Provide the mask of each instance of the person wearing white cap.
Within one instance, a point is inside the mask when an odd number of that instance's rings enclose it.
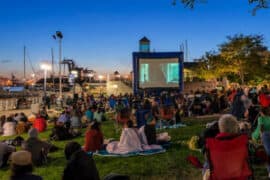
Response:
[[[11,154],[11,173],[10,180],[42,180],[42,177],[35,175],[32,174],[33,169],[31,153],[27,151],[18,151]]]

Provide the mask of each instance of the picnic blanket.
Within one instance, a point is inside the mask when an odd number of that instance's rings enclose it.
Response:
[[[92,152],[88,152],[89,155],[93,155],[109,157],[124,157],[141,156],[146,156],[151,155],[158,154],[166,152],[166,149],[151,149],[153,150],[149,150],[133,152],[125,154],[114,154],[110,153],[105,150],[103,150],[93,153]]]

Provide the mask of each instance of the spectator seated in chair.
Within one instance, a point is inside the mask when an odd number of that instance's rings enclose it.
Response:
[[[234,116],[227,114],[221,116],[218,123],[219,131],[220,131],[215,138],[206,138],[206,152],[207,160],[209,164],[209,168],[204,175],[206,176],[209,175],[209,177],[204,177],[207,179],[237,179],[241,180],[247,179],[252,176],[252,172],[248,162],[249,162],[248,145],[248,136],[244,134],[245,135],[239,135],[239,128],[237,120]]]

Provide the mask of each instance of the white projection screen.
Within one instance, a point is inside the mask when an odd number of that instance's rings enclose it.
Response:
[[[139,88],[145,89],[144,88],[174,88],[179,87],[179,59],[177,58],[159,58],[155,59],[151,58],[151,59],[144,58],[140,58],[139,63]]]

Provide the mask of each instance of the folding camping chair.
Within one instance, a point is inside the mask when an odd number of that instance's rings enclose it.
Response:
[[[245,180],[251,178],[252,180],[252,171],[249,165],[248,144],[248,137],[245,135],[240,135],[238,136],[209,138],[206,139],[206,150],[210,167],[210,179],[213,180],[229,180],[227,179],[234,180]]]

